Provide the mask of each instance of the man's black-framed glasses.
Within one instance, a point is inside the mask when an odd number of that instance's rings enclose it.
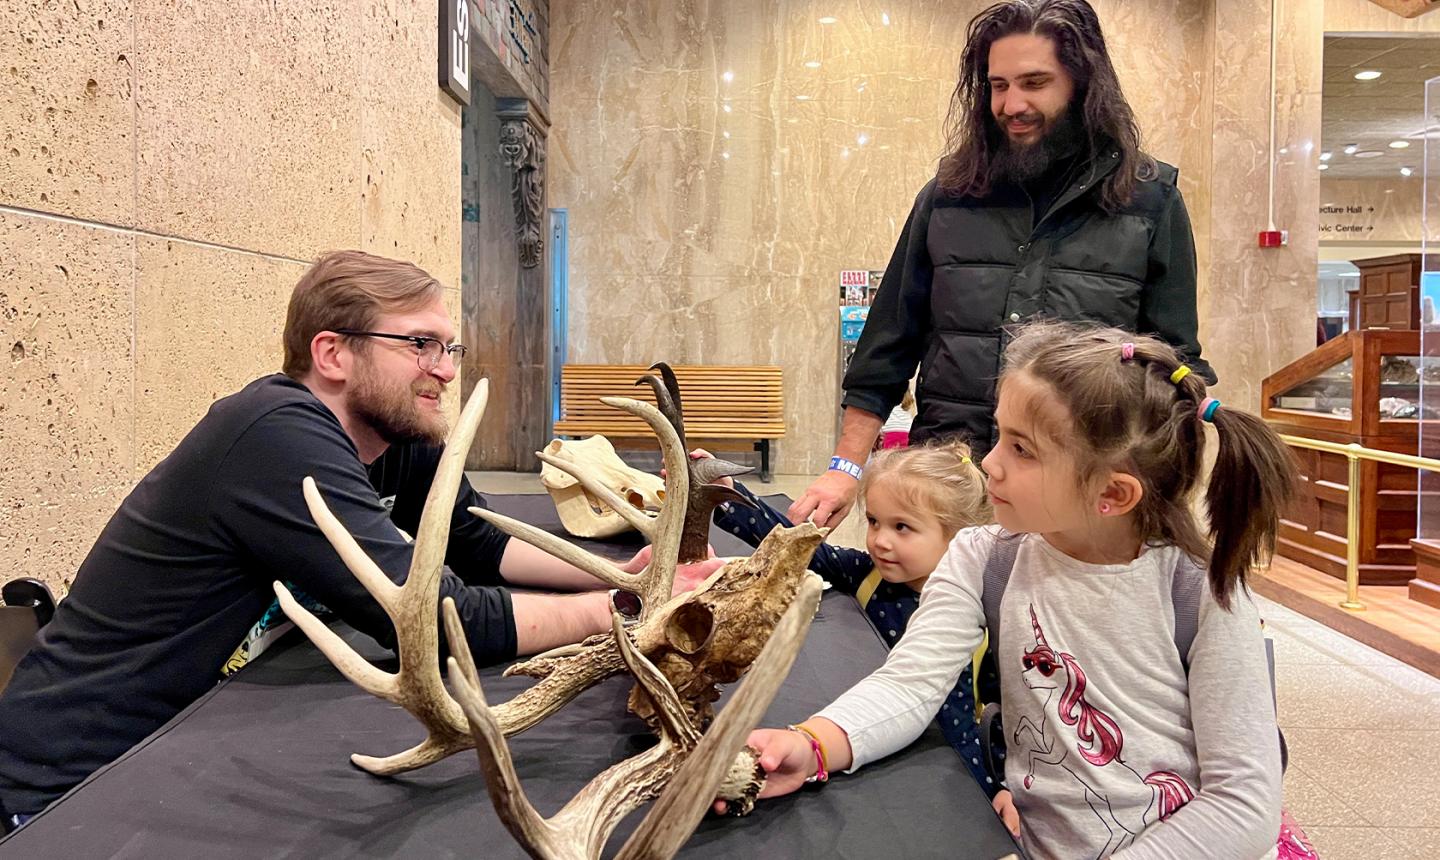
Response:
[[[435,338],[425,336],[344,329],[334,329],[335,333],[348,336],[376,337],[410,342],[417,350],[417,364],[421,370],[429,372],[438,367],[443,354],[448,353],[454,364],[458,367],[468,348],[459,343],[447,345]]]

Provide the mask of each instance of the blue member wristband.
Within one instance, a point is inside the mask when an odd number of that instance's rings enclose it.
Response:
[[[849,475],[859,481],[864,470],[860,465],[848,459],[836,456],[831,458],[829,468],[829,470],[839,471]]]

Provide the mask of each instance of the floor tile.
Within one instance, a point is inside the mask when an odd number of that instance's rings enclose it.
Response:
[[[1304,827],[1305,831],[1321,860],[1408,860],[1409,856],[1404,849],[1389,840],[1381,828],[1367,827]]]
[[[1294,766],[1298,766],[1304,774],[1357,812],[1370,825],[1386,827],[1440,827],[1440,767],[1440,731],[1410,731],[1297,728],[1285,730]]]
[[[1377,665],[1309,664],[1281,665],[1277,659],[1276,679],[1278,702],[1278,720],[1282,728],[1419,730],[1440,729],[1440,697],[1424,674],[1403,665],[1381,666]],[[1415,675],[1427,680],[1417,685]]]
[[[1353,827],[1370,826],[1364,818],[1332,791],[1322,786],[1306,774],[1292,762],[1284,777],[1283,790],[1284,806],[1307,833],[1314,827],[1326,826]]]
[[[1418,827],[1414,828],[1397,827],[1386,830],[1386,837],[1406,853],[1402,855],[1413,860],[1433,860],[1440,857],[1440,828]]]

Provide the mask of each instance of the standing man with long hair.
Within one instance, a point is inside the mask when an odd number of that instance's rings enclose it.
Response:
[[[834,526],[850,511],[867,452],[919,364],[912,443],[947,434],[962,436],[983,456],[994,444],[995,386],[1008,326],[1037,318],[1095,322],[1160,337],[1175,347],[1198,374],[1213,384],[1216,376],[1202,358],[1197,333],[1195,249],[1190,220],[1176,183],[1178,171],[1141,151],[1139,131],[1108,54],[1098,17],[1086,0],[1002,0],[972,20],[948,117],[947,146],[936,177],[921,190],[891,258],[845,380],[843,431],[829,468],[789,509],[790,520]]]

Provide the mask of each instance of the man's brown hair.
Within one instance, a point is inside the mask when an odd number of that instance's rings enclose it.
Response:
[[[355,250],[330,252],[319,258],[303,275],[292,293],[283,334],[284,352],[283,373],[297,380],[309,371],[312,365],[310,344],[317,333],[342,329],[369,330],[381,314],[413,312],[442,296],[443,288],[439,282],[414,264],[373,255]],[[363,349],[367,340],[356,340],[357,347]]]

